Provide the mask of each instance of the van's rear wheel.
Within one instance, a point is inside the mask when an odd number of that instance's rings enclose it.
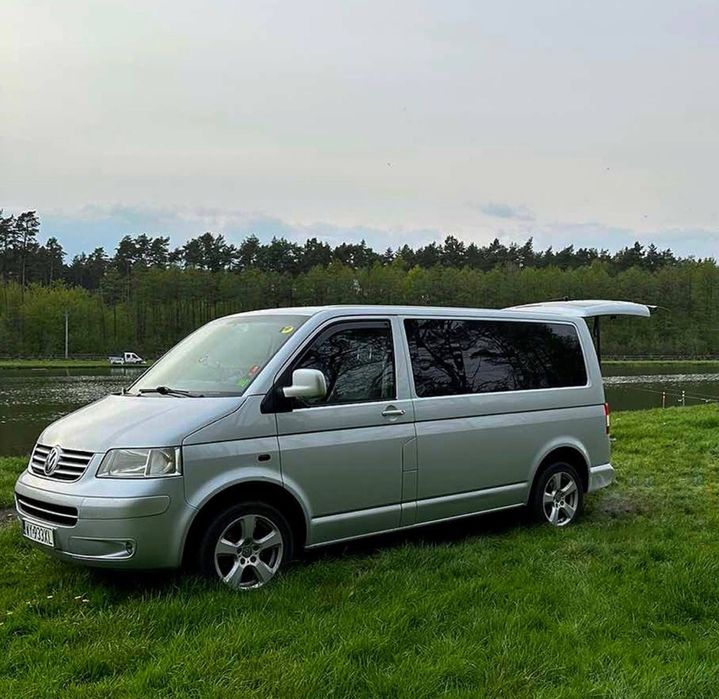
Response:
[[[531,507],[534,515],[538,520],[546,522],[557,527],[566,527],[575,521],[581,512],[583,504],[583,493],[581,480],[575,468],[569,464],[558,462],[543,472],[535,485],[532,497]]]
[[[261,502],[247,502],[231,506],[211,520],[201,541],[198,553],[200,571],[207,577],[218,579],[233,589],[246,590],[262,587],[276,577],[292,558],[293,548],[292,532],[284,516],[273,507]]]

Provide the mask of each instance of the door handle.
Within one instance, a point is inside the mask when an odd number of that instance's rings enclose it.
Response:
[[[388,406],[382,413],[382,417],[399,417],[405,415],[405,410],[396,408],[392,406]]]

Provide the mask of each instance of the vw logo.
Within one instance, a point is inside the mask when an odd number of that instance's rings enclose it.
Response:
[[[45,462],[44,469],[45,476],[49,476],[58,468],[61,453],[60,448],[56,446],[49,453]]]

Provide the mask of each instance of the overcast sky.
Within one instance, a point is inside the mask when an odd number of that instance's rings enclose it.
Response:
[[[56,233],[71,251],[115,243],[122,234],[170,234],[174,244],[210,229],[237,241],[249,232],[303,239],[312,234],[333,241],[365,238],[376,247],[425,242],[450,234],[484,244],[497,235],[506,241],[534,237],[539,246],[588,245],[616,249],[638,239],[689,254],[719,257],[719,205],[716,191],[719,156],[719,2],[659,0],[525,0],[303,1],[183,0],[2,0],[0,7],[0,206],[11,212],[36,208],[43,219],[43,238]]]

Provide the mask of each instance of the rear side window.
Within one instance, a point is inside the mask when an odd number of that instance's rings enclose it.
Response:
[[[346,323],[321,333],[310,345],[293,369],[308,368],[320,370],[325,376],[327,383],[327,396],[322,399],[314,399],[302,401],[308,406],[388,400],[395,398],[395,374],[391,324],[381,321],[368,323]]]
[[[420,397],[513,391],[580,386],[586,385],[587,379],[585,364],[576,328],[570,324],[513,321],[436,319],[407,319],[405,325],[410,352],[416,393]]]

